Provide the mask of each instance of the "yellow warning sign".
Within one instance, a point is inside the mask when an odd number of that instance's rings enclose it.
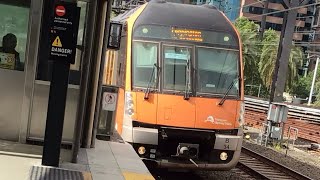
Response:
[[[62,44],[60,39],[58,35],[54,41],[53,40],[52,46],[58,47],[62,47]]]

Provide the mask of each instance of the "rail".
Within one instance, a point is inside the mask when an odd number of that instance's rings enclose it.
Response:
[[[244,147],[242,147],[242,152],[237,167],[238,168],[260,179],[292,179],[305,180],[309,180],[312,179],[296,171],[276,162],[251,150]]]

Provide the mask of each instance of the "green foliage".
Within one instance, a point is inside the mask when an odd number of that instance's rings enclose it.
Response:
[[[294,82],[292,87],[289,92],[293,95],[303,99],[308,98],[309,98],[309,94],[311,89],[311,86],[314,74],[314,71],[310,71],[306,76],[307,77],[301,76],[296,80]],[[313,94],[316,95],[316,101],[314,102],[314,106],[320,107],[320,67],[318,67],[317,76],[315,82],[314,91],[313,89]]]
[[[258,66],[259,60],[260,46],[256,45],[259,43],[258,39],[258,35],[259,25],[258,25],[251,21],[243,17],[240,18],[239,18],[235,21],[235,25],[239,31],[242,42],[242,48],[244,67],[244,80],[246,85],[253,85],[257,87],[252,87],[252,86],[245,88],[245,94],[255,96],[257,96],[259,92],[258,86],[263,83],[262,82],[259,71]]]
[[[239,32],[242,42],[242,50],[244,65],[244,79],[247,86],[245,90],[245,94],[248,95],[257,96],[259,89],[258,87],[261,83],[260,95],[265,98],[268,97],[270,88],[271,87],[275,64],[277,57],[279,41],[279,36],[275,31],[270,29],[265,31],[262,41],[258,38],[259,30],[259,25],[258,25],[244,17],[240,17],[235,21],[235,25]],[[297,71],[299,66],[301,66],[303,61],[303,50],[299,47],[292,46],[289,61],[286,85],[287,89],[291,89],[298,77]],[[253,84],[255,88],[252,87]]]
[[[115,12],[112,11],[110,16],[110,20],[111,19],[117,16]]]
[[[275,66],[275,64],[277,56],[279,40],[279,35],[273,30],[270,29],[264,32],[264,38],[261,43],[262,45],[260,60],[259,65],[259,72],[265,86],[269,89],[272,83],[272,78]]]
[[[308,97],[309,95],[310,90],[311,86],[313,73],[309,73],[306,77],[303,76],[298,78],[293,84],[292,88],[289,91],[292,95],[303,99]]]

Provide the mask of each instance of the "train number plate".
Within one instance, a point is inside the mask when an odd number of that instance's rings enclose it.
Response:
[[[241,141],[241,137],[239,136],[223,135],[217,134],[216,137],[215,146],[214,144],[214,149],[223,150],[231,150],[233,151],[237,149],[238,142]]]

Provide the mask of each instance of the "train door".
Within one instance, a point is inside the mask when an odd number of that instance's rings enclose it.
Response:
[[[25,65],[27,54],[28,33],[29,19],[30,1],[26,1],[18,0],[14,1],[0,0],[0,100],[0,138],[3,139],[16,141],[19,137],[19,132],[22,110],[25,82]]]
[[[161,60],[162,68],[162,77],[161,88],[163,93],[158,95],[158,105],[157,124],[170,126],[183,127],[188,127],[193,128],[195,124],[195,103],[194,98],[190,97],[192,90],[191,86],[192,82],[192,70],[193,65],[192,58],[194,53],[193,48],[188,46],[181,46],[165,44],[161,46],[163,51]]]

